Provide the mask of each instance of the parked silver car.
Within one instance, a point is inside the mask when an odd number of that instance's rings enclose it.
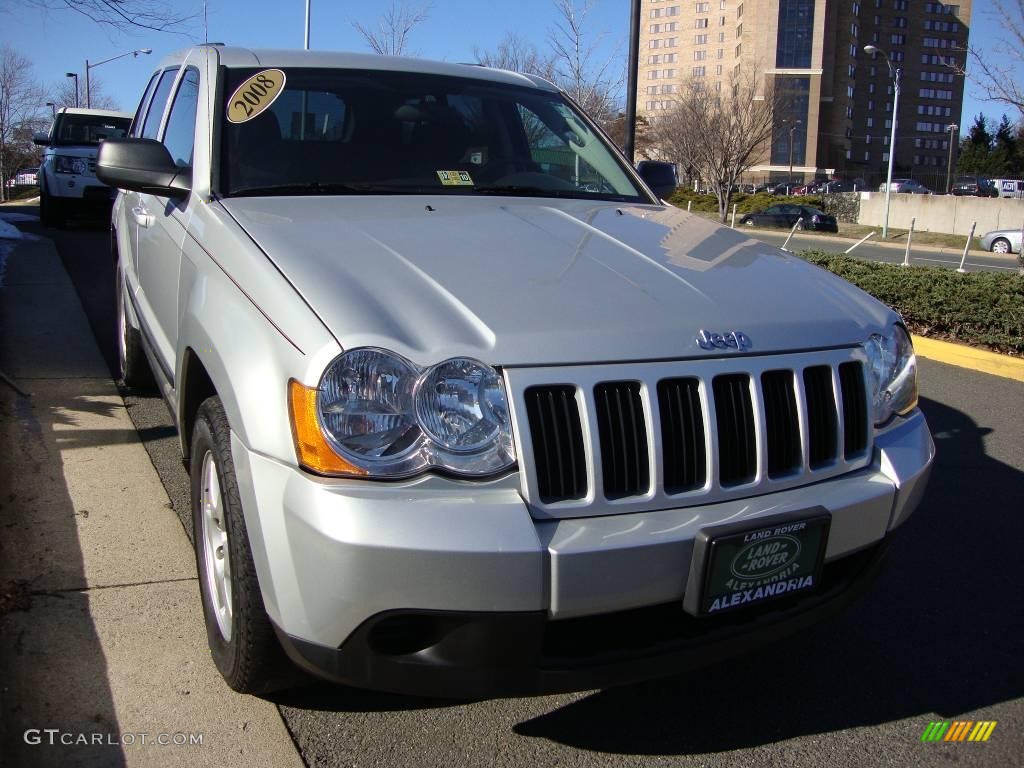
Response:
[[[979,241],[980,247],[984,250],[1002,254],[1021,253],[1022,233],[1021,228],[990,231],[984,234]]]
[[[597,687],[685,670],[800,630],[838,610],[869,585],[886,544],[922,498],[935,448],[917,402],[916,362],[909,335],[895,312],[828,272],[710,221],[661,203],[588,117],[564,93],[538,77],[477,67],[366,55],[248,50],[209,45],[165,58],[144,92],[129,138],[103,142],[99,178],[121,189],[113,209],[119,358],[124,382],[141,386],[153,375],[175,418],[190,472],[196,555],[211,656],[228,683],[238,691],[263,691],[280,682],[284,657],[327,678],[376,689],[471,697]]]
[[[897,193],[924,194],[931,194],[931,190],[926,187],[916,180],[912,179],[901,178],[892,180],[892,192]],[[886,192],[886,183],[883,182],[878,189],[879,192]]]

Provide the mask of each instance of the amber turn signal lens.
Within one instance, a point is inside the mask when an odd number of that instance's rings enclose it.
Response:
[[[289,382],[289,402],[292,431],[297,457],[301,466],[316,473],[332,475],[365,476],[367,471],[353,465],[338,455],[332,448],[324,437],[319,425],[317,411],[317,388],[306,387],[292,378]]]

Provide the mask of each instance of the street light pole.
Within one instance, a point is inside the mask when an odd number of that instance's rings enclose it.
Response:
[[[140,54],[150,54],[153,50],[146,48],[127,52],[95,63],[90,63],[88,59],[85,62],[85,94],[86,108],[91,108],[90,79],[90,69],[101,65],[130,55],[136,57]],[[76,91],[77,89],[77,77],[76,79]]]
[[[52,117],[55,121],[56,116],[56,112],[57,106],[55,102],[46,102],[45,105],[51,107]]]
[[[632,0],[631,5],[629,50],[628,57],[626,109],[626,122],[624,134],[624,152],[631,165],[635,162],[636,105],[637,99],[638,77],[639,41],[641,6],[640,0]]]
[[[75,97],[74,104],[75,108],[79,108],[79,99],[78,78],[78,74],[71,72],[66,73],[66,77],[74,79],[75,85]]]
[[[896,132],[899,102],[901,73],[900,68],[894,68],[890,60],[888,53],[874,45],[866,45],[863,50],[874,57],[878,52],[884,55],[894,86],[894,93],[891,132],[889,147],[889,155],[886,188],[885,209],[882,238],[886,239],[888,235],[888,228],[893,169],[894,164]]]
[[[949,133],[949,139],[946,187],[946,192],[947,194],[951,193],[951,176],[953,153],[953,148],[955,141],[955,135],[959,125],[952,123],[946,129]]]
[[[799,119],[792,121],[785,119],[782,121],[783,125],[790,123],[788,147],[789,161],[789,173],[786,184],[787,194],[792,194],[793,173],[794,161],[794,133],[797,127],[803,122]]]
[[[310,49],[310,30],[311,8],[311,0],[306,0],[305,5],[305,23],[304,46],[305,51]]]

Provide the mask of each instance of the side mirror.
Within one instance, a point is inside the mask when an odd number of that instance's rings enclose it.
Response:
[[[153,139],[128,138],[105,140],[100,144],[96,168],[96,177],[108,186],[178,199],[185,199],[191,191],[191,169],[177,166],[164,145]]]
[[[48,146],[50,143],[50,139],[48,134],[44,132],[34,132],[32,138],[33,144],[40,146]]]
[[[676,191],[678,184],[675,165],[671,163],[658,161],[641,161],[636,168],[641,177],[659,199],[667,199]]]

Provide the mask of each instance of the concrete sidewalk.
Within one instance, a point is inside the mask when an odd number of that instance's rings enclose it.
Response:
[[[0,287],[0,370],[10,381],[0,380],[0,763],[4,766],[303,766],[275,705],[260,699],[236,694],[225,686],[209,657],[191,546],[102,360],[73,286],[49,240],[23,239],[8,256]]]

